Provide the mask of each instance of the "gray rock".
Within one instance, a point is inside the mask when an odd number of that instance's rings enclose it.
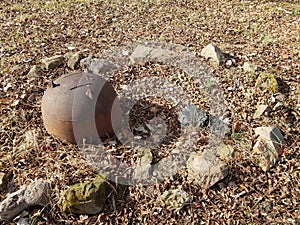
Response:
[[[19,219],[16,225],[30,225],[29,220],[29,218],[25,218],[23,217]]]
[[[153,157],[152,156],[151,150],[150,148],[140,147],[138,150],[137,155],[138,159],[137,160],[137,165],[134,171],[134,175],[135,179],[145,179],[149,178],[149,170],[150,170]]]
[[[184,155],[176,155],[175,153],[174,159],[171,160],[167,158],[167,157],[160,160],[159,163],[153,165],[153,171],[151,171],[153,175],[158,182],[162,182],[164,179],[173,175],[179,171],[184,166],[187,158],[186,154]],[[180,159],[178,158],[181,157]]]
[[[275,127],[258,127],[254,129],[256,135],[258,135],[266,140],[272,140],[279,144],[286,144],[286,142],[279,128]]]
[[[64,62],[63,58],[64,59],[62,55],[58,55],[48,58],[46,58],[42,59],[42,63],[45,65],[45,69],[48,70],[56,68],[60,66],[64,63]]]
[[[230,127],[220,119],[216,117],[212,116],[211,116],[206,112],[197,108],[194,104],[190,104],[181,110],[181,111],[178,118],[182,126],[192,126],[196,127],[203,128],[207,125],[211,132],[215,135],[219,136],[223,136],[229,134],[231,131]]]
[[[271,100],[273,100],[271,101],[275,103],[282,102],[280,103],[285,103],[285,102],[287,98],[287,96],[285,94],[278,92],[273,94]]]
[[[210,116],[209,121],[209,126],[211,133],[219,137],[223,137],[225,135],[229,135],[231,132],[231,128],[224,122],[220,119],[216,117],[212,116]]]
[[[74,53],[69,53],[65,55],[65,57],[67,60],[67,66],[72,69],[74,70],[75,69],[79,66],[79,63],[82,57],[82,53],[81,52],[78,52]]]
[[[195,105],[191,104],[189,105],[188,105],[180,111],[179,118],[178,118],[182,126],[189,126],[191,125],[195,127],[204,127],[204,126],[208,119],[208,115],[205,111],[198,109]]]
[[[269,109],[268,105],[259,105],[256,110],[253,116],[254,119],[257,119],[261,117],[267,110],[268,109]]]
[[[10,220],[12,219],[20,213],[25,210],[34,206],[45,206],[48,202],[49,186],[47,182],[43,181],[35,181],[30,184],[31,185],[21,187],[18,191],[8,194],[6,198],[0,203],[0,221]]]
[[[34,65],[30,70],[27,75],[29,78],[34,78],[41,77],[42,75],[42,68],[40,66]]]
[[[80,68],[83,70],[87,68],[90,64],[93,58],[94,60],[95,56],[90,54],[89,56],[84,58],[80,60]]]
[[[178,189],[175,189],[171,190],[164,191],[163,194],[158,197],[156,201],[168,209],[173,209],[178,210],[182,208],[189,200],[190,198],[189,194],[182,190]]]
[[[275,165],[280,155],[282,154],[284,146],[286,145],[286,141],[281,133],[280,129],[273,127],[259,127],[255,129],[255,134],[259,136],[253,148],[254,153],[258,154],[259,166],[263,169],[261,170],[266,171],[268,170]]]
[[[186,164],[187,165],[188,175],[188,181],[193,182],[198,185],[205,189],[210,187],[215,184],[219,181],[225,178],[228,174],[228,168],[227,164],[223,162],[219,159],[212,153],[207,152],[199,153],[193,152],[195,153],[192,153]]]
[[[96,74],[104,74],[113,70],[117,68],[115,65],[108,61],[104,59],[98,58],[92,58],[92,56],[90,56],[87,58],[82,60],[81,62],[81,66],[86,68],[85,71]]]
[[[167,49],[158,48],[154,48],[150,53],[150,59],[155,61],[156,60],[164,62],[172,58],[176,55],[176,53]]]
[[[206,59],[207,59],[211,60],[213,64],[218,66],[227,62],[228,60],[227,54],[223,53],[221,49],[216,46],[212,44],[208,44],[207,46],[203,48],[200,54],[200,55]]]
[[[153,49],[153,48],[140,45],[138,45],[134,50],[132,54],[131,54],[129,58],[132,63],[137,63],[144,62],[145,59],[150,57],[150,54]]]
[[[8,187],[13,178],[13,174],[10,172],[11,173],[6,173],[0,172],[0,191],[5,191]]]
[[[176,56],[176,53],[173,51],[167,49],[159,48],[155,48],[142,45],[138,45],[134,50],[132,54],[129,57],[130,61],[133,63],[144,63],[148,61],[155,61],[166,62]]]

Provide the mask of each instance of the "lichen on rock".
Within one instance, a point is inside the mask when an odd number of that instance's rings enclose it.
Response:
[[[106,201],[106,197],[105,193],[109,185],[105,179],[100,173],[90,182],[80,183],[75,184],[67,189],[63,197],[61,207],[62,211],[66,213],[81,214],[96,214],[100,212],[104,207]]]
[[[255,88],[261,89],[263,90],[267,90],[272,92],[275,93],[279,91],[279,86],[275,76],[272,72],[267,72],[265,71],[260,73],[256,81]]]

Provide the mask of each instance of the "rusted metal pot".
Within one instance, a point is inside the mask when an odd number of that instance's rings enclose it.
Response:
[[[80,72],[67,75],[59,78],[53,82],[51,87],[44,93],[41,106],[43,119],[44,124],[48,132],[60,138],[68,141],[72,143],[82,143],[84,138],[89,143],[98,141],[102,138],[110,136],[114,133],[114,129],[118,129],[121,121],[121,112],[119,102],[115,91],[111,84],[98,75]]]

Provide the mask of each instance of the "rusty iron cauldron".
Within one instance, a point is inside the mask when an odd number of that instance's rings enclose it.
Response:
[[[80,72],[76,73],[70,74],[61,77],[52,82],[52,86],[46,90],[42,99],[41,107],[43,120],[46,130],[51,134],[75,144],[76,143],[83,141],[83,139],[90,143],[112,135],[119,126],[121,122],[121,114],[120,105],[115,91],[112,85],[103,78],[101,76],[89,73]]]

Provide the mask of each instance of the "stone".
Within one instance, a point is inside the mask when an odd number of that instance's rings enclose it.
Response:
[[[243,66],[243,70],[246,72],[251,73],[255,73],[255,70],[256,72],[258,68],[257,66],[252,64],[253,63],[248,62],[244,62]]]
[[[0,203],[0,221],[10,220],[17,216],[17,215],[23,211],[28,209],[34,206],[44,206],[48,204],[49,186],[48,182],[44,181],[35,181],[30,184],[26,186],[21,187],[18,191],[8,194],[6,198]]]
[[[282,102],[277,102],[273,108],[273,112],[274,111],[280,110],[284,108],[284,103]]]
[[[227,162],[233,159],[233,158],[235,151],[233,147],[229,145],[222,144],[217,148],[216,155],[219,159],[220,159],[225,162]]]
[[[279,128],[275,127],[258,127],[254,129],[256,135],[260,135],[259,136],[264,138],[265,140],[269,139],[270,140],[274,140],[276,143],[281,144],[286,144],[286,142]]]
[[[280,102],[281,103],[285,103],[287,99],[287,96],[285,94],[278,92],[273,94],[271,99],[272,101],[272,102],[276,103]]]
[[[193,182],[203,188],[206,189],[212,186],[218,182],[219,181],[225,178],[228,174],[228,168],[227,164],[216,157],[213,152],[208,152],[208,149],[206,152],[200,153],[195,152],[191,154],[189,159],[188,159],[186,164],[188,172],[188,181]]]
[[[206,59],[212,60],[211,61],[212,63],[218,66],[227,62],[227,54],[226,54],[218,47],[212,44],[208,44],[208,45],[204,47],[201,51],[200,55]]]
[[[223,137],[225,135],[229,135],[231,132],[231,128],[224,122],[221,119],[214,116],[210,116],[209,121],[208,129],[209,128],[211,132],[211,133],[219,137]]]
[[[277,161],[280,155],[282,154],[284,146],[286,145],[286,142],[279,128],[273,127],[258,127],[256,128],[255,129],[255,134],[259,136],[253,148],[254,153],[258,154],[259,164],[259,165],[263,171],[267,171],[276,164]]]
[[[29,220],[29,218],[27,218],[21,217],[18,221],[16,225],[30,225]]]
[[[188,193],[182,190],[178,189],[174,189],[172,190],[168,190],[162,193],[162,195],[158,196],[157,200],[156,201],[168,209],[178,210],[180,209],[189,201],[190,197]]]
[[[97,74],[104,74],[113,70],[117,68],[115,65],[108,61],[104,59],[98,58],[90,58],[89,61],[87,59],[85,63],[87,65],[86,70],[87,72]],[[82,64],[84,64],[83,62]]]
[[[138,45],[134,50],[130,56],[129,57],[130,61],[133,63],[137,63],[144,62],[145,59],[150,56],[150,54],[153,49],[153,48],[141,45]]]
[[[191,125],[195,127],[204,127],[208,119],[208,115],[205,111],[198,109],[194,104],[190,104],[181,110],[181,111],[178,118],[182,126],[187,126]]]
[[[42,68],[40,66],[34,65],[30,70],[27,75],[29,78],[37,78],[42,76]]]
[[[255,84],[255,88],[265,90],[271,91],[271,92],[275,93],[279,91],[279,87],[278,83],[274,74],[270,72],[261,72],[258,77]]]
[[[0,192],[3,191],[5,191],[8,187],[13,178],[13,173],[9,172],[11,173],[8,173],[0,172]]]
[[[69,53],[65,54],[65,58],[67,59],[67,66],[71,69],[73,70],[78,68],[79,64],[80,61],[82,57],[82,53],[81,52],[78,52],[74,53]]]
[[[48,70],[54,69],[59,67],[60,66],[64,63],[64,59],[62,55],[58,55],[51,57],[42,59],[42,63],[45,65],[45,69]]]
[[[95,56],[93,55],[89,55],[89,56],[82,59],[81,59],[79,64],[81,69],[84,70],[88,67],[91,62],[91,60],[95,58]]]
[[[168,63],[167,62],[178,55],[176,52],[166,49],[160,47],[156,48],[142,45],[138,45],[129,57],[131,63],[144,63],[148,61],[156,61]]]
[[[259,105],[256,110],[253,116],[254,119],[257,119],[261,117],[269,108],[269,106],[267,105]]]
[[[214,135],[221,136],[225,135],[230,134],[231,130],[229,126],[219,118],[212,116],[211,116],[206,112],[197,108],[194,104],[190,104],[181,110],[181,111],[178,118],[182,126],[191,126],[199,128],[203,128],[207,126]]]
[[[156,59],[163,60],[161,61],[167,60],[174,57],[176,55],[175,52],[168,50],[169,49],[156,48],[151,51],[150,58],[154,60]]]
[[[149,178],[149,170],[150,170],[153,157],[150,148],[142,147],[140,147],[137,152],[137,157],[138,157],[137,161],[137,165],[134,170],[134,178],[137,179],[144,179],[142,180]]]
[[[105,193],[109,185],[108,183],[102,175],[98,174],[92,181],[83,183],[78,183],[68,188],[63,197],[61,208],[62,211],[68,214],[88,214],[93,215],[97,214],[102,211],[105,205],[106,199],[106,195]]]
[[[233,61],[231,60],[226,60],[225,65],[228,69],[229,68],[233,65]]]

